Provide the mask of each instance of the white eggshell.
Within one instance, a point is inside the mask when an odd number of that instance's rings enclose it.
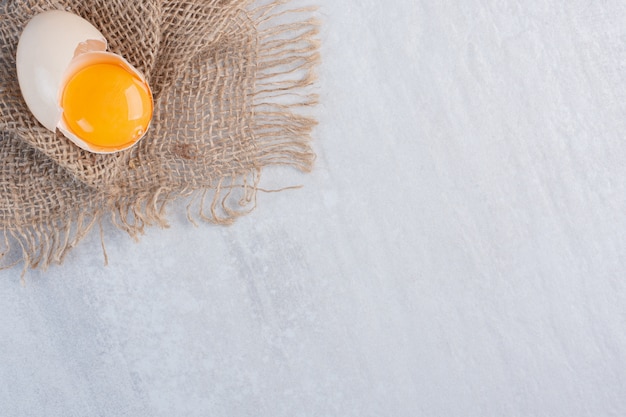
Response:
[[[18,44],[16,57],[16,66],[19,84],[25,101],[35,118],[44,126],[54,132],[61,118],[62,111],[59,105],[59,89],[64,78],[64,74],[76,52],[78,47],[85,46],[88,41],[90,50],[106,50],[106,39],[96,28],[87,21],[76,15],[62,11],[49,11],[37,15],[29,21],[24,30]]]

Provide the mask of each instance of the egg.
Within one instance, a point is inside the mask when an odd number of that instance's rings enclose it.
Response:
[[[150,88],[143,74],[122,57],[107,51],[107,40],[89,21],[69,12],[55,10],[38,14],[27,23],[19,39],[16,56],[16,67],[19,85],[24,99],[30,111],[39,122],[50,131],[58,130],[71,141],[83,149],[97,153],[113,153],[131,147],[145,135],[150,125],[153,112],[153,100]]]

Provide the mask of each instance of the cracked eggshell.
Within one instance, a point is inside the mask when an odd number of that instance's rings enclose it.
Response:
[[[59,92],[66,77],[66,72],[72,60],[76,55],[88,51],[105,51],[107,46],[106,39],[96,28],[87,21],[76,15],[62,11],[48,11],[37,15],[30,20],[24,29],[18,44],[16,58],[16,66],[19,85],[25,101],[30,110],[38,121],[49,130],[55,131],[61,119],[62,110],[59,104]]]
[[[118,65],[122,67],[127,71],[134,74],[139,79],[146,83],[145,78],[142,73],[135,68],[127,61],[123,58],[115,54],[109,52],[90,49],[84,53],[81,49],[79,54],[71,60],[64,73],[61,79],[59,91],[59,96],[57,100],[60,104],[62,91],[68,79],[85,67],[97,63],[110,63]],[[61,132],[66,137],[81,148],[91,152],[104,154],[117,152],[129,148],[138,142],[141,137],[133,141],[121,146],[105,148],[96,146],[84,141],[70,130],[62,116],[62,108],[60,107],[59,119],[56,126]]]

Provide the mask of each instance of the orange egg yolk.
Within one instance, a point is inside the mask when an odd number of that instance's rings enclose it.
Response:
[[[63,118],[69,130],[82,140],[96,147],[107,148],[118,148],[135,142],[147,131],[152,115],[153,107],[150,89],[139,77],[122,66],[112,63],[98,63],[81,69],[69,79],[62,94]]]

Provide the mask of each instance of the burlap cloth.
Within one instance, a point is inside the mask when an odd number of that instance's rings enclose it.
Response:
[[[289,165],[304,171],[310,170],[314,157],[309,142],[314,120],[302,114],[301,109],[316,103],[316,97],[308,88],[314,80],[313,70],[318,60],[317,23],[311,17],[312,9],[291,10],[288,1],[228,0],[137,1],[115,0],[38,0],[0,1],[0,226],[4,233],[4,254],[19,252],[27,267],[44,267],[53,262],[60,263],[67,252],[96,225],[108,217],[117,226],[134,236],[140,234],[147,225],[166,225],[164,207],[173,199],[186,195],[190,220],[200,218],[219,223],[227,223],[253,208],[261,169],[271,165]],[[51,9],[61,9],[71,11],[87,19],[103,33],[109,42],[109,50],[121,55],[146,74],[155,96],[155,113],[150,131],[134,148],[117,154],[97,155],[79,149],[58,133],[49,132],[34,119],[22,99],[15,71],[15,51],[22,28],[37,13]]]

